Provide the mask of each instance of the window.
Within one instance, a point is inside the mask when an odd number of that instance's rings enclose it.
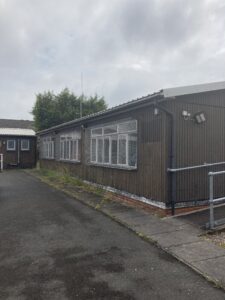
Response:
[[[96,151],[97,153],[96,148],[97,144],[97,140],[93,138],[91,141],[91,160],[92,162],[96,162]]]
[[[7,151],[15,151],[16,149],[16,140],[7,140]]]
[[[118,163],[122,165],[127,165],[127,152],[126,154],[127,146],[127,136],[125,135],[119,135],[118,140]]]
[[[109,137],[105,137],[104,140],[104,163],[109,163],[110,161],[109,162],[110,152],[110,139]]]
[[[69,133],[60,137],[60,158],[61,160],[76,161],[80,161],[80,134],[75,132],[71,133]]]
[[[91,162],[94,163],[108,165],[125,167],[130,168],[137,168],[137,123],[136,119],[131,121],[111,125],[107,125],[102,127],[96,128],[91,129]]]
[[[47,137],[43,139],[42,149],[41,150],[42,158],[49,159],[53,159],[54,157],[54,141],[53,137]],[[21,145],[22,147],[22,144]]]
[[[29,151],[30,149],[30,141],[27,139],[22,139],[21,142],[21,150],[24,151]]]

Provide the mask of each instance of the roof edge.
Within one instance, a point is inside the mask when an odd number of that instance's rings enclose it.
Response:
[[[201,84],[185,86],[171,88],[163,89],[162,91],[165,98],[169,97],[173,97],[191,94],[203,93],[205,92],[216,91],[225,89],[225,81],[221,81],[219,82],[205,83]]]
[[[115,113],[119,111],[124,112],[122,111],[128,108],[135,108],[140,105],[144,103],[154,99],[158,97],[163,96],[162,91],[161,91],[139,98],[135,99],[120,105],[110,108],[106,110],[91,114],[87,116],[77,119],[67,122],[48,128],[37,132],[37,135],[41,135],[45,134],[54,130],[61,129],[74,125],[78,124],[82,124],[90,121],[96,118],[96,119],[102,117]]]

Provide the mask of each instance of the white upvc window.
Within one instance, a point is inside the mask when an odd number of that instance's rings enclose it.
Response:
[[[29,139],[22,139],[21,142],[21,151],[29,151],[30,149],[30,143]]]
[[[91,129],[91,163],[103,165],[109,165],[122,167],[129,168],[137,168],[137,120],[132,120],[130,121],[122,122],[117,124],[107,125],[100,127]]]
[[[42,158],[49,159],[54,159],[54,141],[53,137],[45,137],[44,139],[43,137],[42,152]]]
[[[12,139],[8,140],[7,141],[7,151],[15,151],[16,149],[16,140]]]
[[[80,134],[76,133],[68,133],[68,134],[60,136],[60,160],[72,161],[79,162],[80,160]]]

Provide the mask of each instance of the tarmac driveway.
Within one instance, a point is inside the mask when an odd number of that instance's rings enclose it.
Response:
[[[52,299],[56,300],[71,299],[192,299],[225,299],[224,292],[214,287],[187,267],[156,247],[144,241],[131,232],[100,213],[70,198],[23,172],[24,171],[6,171],[0,174],[0,299]]]

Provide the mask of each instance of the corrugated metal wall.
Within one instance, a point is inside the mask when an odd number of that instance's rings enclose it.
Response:
[[[166,169],[169,167],[170,155],[170,128],[171,124],[168,117],[165,113],[160,112],[158,116],[154,116],[153,109],[150,105],[148,108],[140,109],[130,113],[124,113],[113,118],[107,118],[105,122],[108,122],[130,118],[137,119],[138,123],[138,165],[137,170],[125,170],[100,166],[94,166],[89,163],[90,149],[90,123],[87,128],[82,130],[82,160],[80,164],[58,162],[43,160],[41,165],[53,168],[66,168],[70,173],[93,182],[116,188],[140,196],[164,202],[170,202],[170,176]],[[216,162],[225,161],[225,91],[211,92],[182,96],[161,103],[165,108],[174,113],[176,124],[176,168]],[[225,166],[183,172],[176,175],[176,201],[181,202],[203,200],[208,199],[208,171],[225,169]],[[215,186],[215,195],[219,197],[225,195],[225,176],[216,179]],[[199,125],[194,121],[193,116],[199,112],[204,112],[207,121]],[[182,113],[183,109],[187,111],[191,114],[190,120],[184,120]],[[56,147],[56,156],[59,160],[59,149]],[[56,136],[56,143],[59,144],[59,132]],[[96,122],[92,122],[93,126],[99,124]]]
[[[177,151],[177,155],[176,162],[177,168],[202,164],[225,161],[225,91],[217,91],[215,92],[211,92],[179,97],[166,105],[174,112],[177,126],[177,143],[176,147]],[[176,184],[177,194],[176,198],[178,202],[197,200],[203,200],[208,199],[208,172],[211,170],[225,170],[225,164],[224,166],[188,171],[178,172]],[[215,196],[225,196],[225,176],[222,176],[215,179]],[[193,116],[200,112],[204,112],[207,121],[199,125],[193,120]],[[182,113],[183,109],[191,113],[191,118],[188,120],[183,120]]]
[[[41,160],[41,165],[46,167],[59,169],[60,168],[65,168],[72,174],[93,182],[114,188],[151,199],[164,202],[167,200],[167,175],[166,171],[167,165],[166,132],[166,117],[162,112],[157,116],[154,115],[152,106],[147,108],[136,110],[135,112],[118,115],[116,118],[108,118],[103,122],[100,123],[94,122],[86,128],[82,129],[82,158],[81,163],[74,163],[45,160]],[[137,170],[130,170],[106,167],[102,166],[95,166],[90,164],[90,130],[91,126],[101,125],[110,122],[118,120],[126,120],[129,119],[136,119],[138,122],[137,142],[138,146]],[[56,159],[59,160],[59,136],[63,132],[58,132],[55,139],[56,143]]]

